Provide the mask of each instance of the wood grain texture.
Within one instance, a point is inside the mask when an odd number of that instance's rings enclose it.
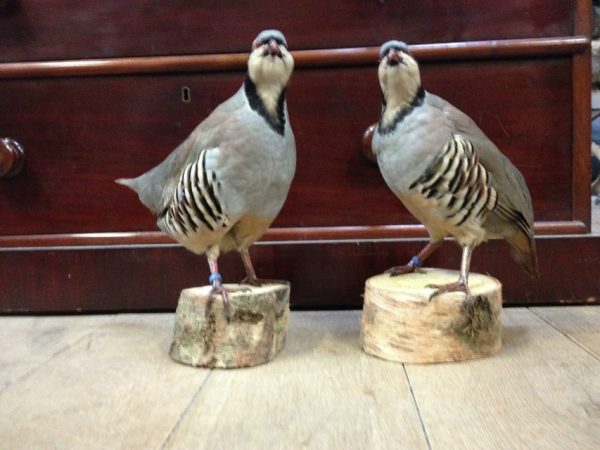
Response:
[[[1,318],[0,335],[0,392],[11,385],[24,379],[43,367],[45,363],[68,349],[87,336],[94,327],[103,325],[109,320],[108,316],[94,316],[82,321],[80,317],[71,316],[61,317],[7,317]]]
[[[309,448],[313,449],[334,448],[427,448],[402,366],[374,360],[361,352],[358,343],[358,312],[330,313],[309,312],[291,315],[288,343],[280,355],[269,364],[242,371],[214,371],[165,446],[166,449],[187,448],[238,448],[243,441],[243,448]]]
[[[274,283],[261,286],[255,286],[240,284],[224,284],[229,299],[226,310],[222,296],[211,294],[212,286],[183,289],[177,304],[173,341],[169,353],[172,359],[181,363],[199,367],[222,368],[232,368],[249,367],[268,362],[276,356],[282,349],[286,339],[288,325],[290,286],[285,283]]]
[[[241,84],[247,50],[258,29],[276,26],[285,31],[298,63],[289,91],[289,110],[298,142],[298,174],[287,204],[265,241],[287,241],[280,250],[260,250],[263,268],[291,276],[302,294],[299,307],[359,306],[361,282],[380,268],[408,260],[424,230],[386,189],[378,171],[360,155],[363,129],[378,119],[380,96],[376,76],[377,45],[393,36],[407,41],[423,63],[425,85],[467,112],[524,173],[533,195],[537,234],[564,235],[587,232],[590,223],[588,202],[589,126],[587,91],[589,84],[590,1],[469,2],[461,0],[449,6],[401,1],[345,3],[343,9],[329,0],[286,6],[285,14],[272,0],[251,1],[244,8],[210,0],[199,5],[173,0],[152,4],[134,0],[125,8],[114,0],[73,4],[64,0],[5,0],[0,7],[0,99],[0,133],[18,139],[28,151],[28,163],[20,175],[0,186],[0,270],[5,281],[0,299],[1,311],[53,311],[173,308],[179,290],[205,279],[205,263],[170,246],[168,239],[156,231],[154,219],[138,202],[134,195],[113,183],[114,178],[139,174],[162,160],[216,105],[233,93]],[[547,257],[543,287],[513,275],[511,262],[503,252],[483,251],[482,268],[508,280],[508,301],[525,303],[598,301],[598,282],[586,268],[598,260],[596,238],[553,237],[542,245]],[[456,253],[445,249],[439,260],[442,266],[457,268]],[[399,247],[370,243],[382,239],[401,239]],[[241,272],[234,256],[227,271],[237,278]],[[134,284],[138,292],[126,300],[125,286]],[[349,260],[359,269],[351,273],[340,268]],[[191,103],[182,102],[182,91],[189,88]],[[158,249],[147,246],[167,245],[163,259]],[[288,241],[309,245],[300,251]],[[341,241],[357,239],[359,244]]]
[[[563,310],[559,307],[553,307],[541,308],[539,307],[531,308],[532,312],[538,316],[600,360],[600,308],[588,306],[582,306],[578,308],[567,308]]]
[[[0,50],[0,61],[51,60],[129,56],[245,52],[259,30],[276,27],[283,30],[294,49],[337,48],[357,46],[376,46],[402,32],[402,38],[409,43],[467,41],[486,39],[566,36],[572,33],[574,12],[570,3],[557,0],[506,1],[501,3],[485,0],[475,3],[465,0],[456,1],[451,5],[416,4],[408,1],[364,2],[346,2],[342,8],[333,0],[312,0],[287,4],[284,9],[277,0],[248,1],[241,7],[237,3],[208,0],[200,4],[171,0],[152,3],[142,0],[130,0],[125,8],[118,0],[102,1],[82,0],[76,6],[65,0],[9,0],[0,13],[0,38],[4,44]],[[227,26],[226,38],[222,31]],[[366,23],[378,26],[365,27]],[[314,32],[318,29],[328,33]]]
[[[216,72],[244,70],[249,55],[245,52],[241,53],[215,54],[151,56],[116,58],[0,63],[0,79],[111,75],[176,73],[189,72]],[[410,45],[409,49],[419,61],[473,60],[507,58],[541,57],[575,55],[586,52],[590,45],[590,38],[584,35],[547,38],[531,38]],[[296,69],[336,66],[335,67],[372,65],[378,58],[379,46],[369,47],[304,50],[292,50]]]
[[[554,328],[561,323],[565,332],[588,333],[593,346],[600,341],[596,307],[565,307],[548,310],[553,327],[526,309],[507,309],[503,318],[505,347],[497,357],[461,363],[430,366],[408,366],[367,357],[358,347],[359,311],[291,313],[288,345],[273,363],[239,371],[210,371],[177,365],[167,357],[173,314],[20,318],[0,317],[0,332],[11,330],[0,341],[0,355],[13,349],[22,356],[0,366],[0,380],[11,379],[7,374],[27,374],[0,388],[0,431],[3,446],[9,448],[347,448],[466,448],[549,448],[595,449],[600,438],[599,420],[600,386],[597,376],[600,360]]]
[[[25,365],[28,358],[37,357],[39,363],[16,381],[0,391],[0,433],[5,447],[17,448],[157,448],[176,424],[181,415],[208,375],[208,370],[191,368],[174,363],[167,357],[172,329],[172,315],[167,316],[110,316],[99,320],[87,317],[64,320],[56,319],[54,326],[46,326],[41,319],[39,327],[22,328],[13,336],[1,342],[2,347],[17,344],[23,352],[21,364]],[[70,334],[70,342],[59,352],[54,352],[48,359],[45,354],[52,353],[52,332]],[[79,322],[73,331],[69,322]],[[26,342],[19,342],[24,334]]]
[[[209,273],[206,260],[176,246],[151,246],[129,247],[107,247],[24,250],[16,249],[0,251],[0,272],[5,281],[0,294],[0,311],[7,313],[31,311],[89,311],[174,310],[181,290],[187,287],[207,284]],[[291,307],[297,309],[361,308],[364,280],[395,265],[404,264],[424,246],[427,241],[420,239],[402,239],[398,240],[293,242],[282,242],[257,245],[251,251],[258,277],[289,280],[292,285]],[[537,242],[541,279],[537,281],[529,279],[510,257],[508,246],[503,242],[495,241],[482,245],[473,253],[472,271],[491,274],[503,283],[505,302],[511,305],[560,303],[565,304],[600,303],[600,281],[591,267],[600,266],[600,236],[570,238],[539,238]],[[449,241],[428,258],[428,267],[439,267],[457,270],[460,266],[460,248]],[[239,282],[245,275],[239,256],[233,253],[220,257],[219,264],[225,282]]]
[[[575,55],[573,59],[572,74],[572,98],[573,104],[572,119],[573,123],[572,148],[573,155],[584,155],[591,146],[591,133],[586,131],[591,129],[591,97],[588,93],[591,82],[591,73],[588,60],[591,51],[589,47],[585,54]],[[572,173],[573,218],[585,221],[589,225],[590,212],[588,199],[591,193],[590,177],[591,169],[591,157],[573,158]]]
[[[592,50],[590,45],[583,54],[574,55],[572,68],[573,136],[573,142],[572,146],[574,155],[581,155],[574,159],[572,168],[573,172],[573,217],[577,219],[583,218],[590,230],[590,212],[588,198],[590,194],[589,174],[591,170],[591,159],[585,156],[591,144],[591,134],[586,132],[591,128],[591,117],[589,113],[591,106],[591,97],[588,93],[591,80],[590,64],[587,59]],[[574,3],[574,19],[573,30],[574,34],[590,35],[592,30],[592,21],[590,17],[592,13],[592,6],[589,1],[579,0]]]
[[[501,337],[502,285],[495,278],[471,272],[469,276],[470,295],[460,292],[449,292],[433,297],[435,289],[431,287],[456,283],[460,272],[425,268],[423,272],[416,272],[394,277],[384,274],[373,276],[366,280],[365,284],[363,312],[361,318],[361,346],[366,353],[387,360],[413,364],[451,362],[492,356],[501,350]]]
[[[161,77],[114,77],[7,81],[0,84],[0,95],[7,100],[0,105],[5,130],[17,138],[28,149],[28,163],[25,171],[5,187],[0,203],[5,218],[0,225],[0,235],[119,231],[150,231],[156,229],[154,218],[139,202],[134,194],[113,182],[115,178],[140,174],[159,162],[219,103],[239,88],[243,74],[223,74],[176,75]],[[274,226],[281,227],[414,224],[415,220],[401,205],[385,185],[377,168],[368,163],[361,155],[361,137],[365,127],[377,119],[380,100],[374,67],[307,70],[294,74],[289,92],[289,108],[298,148],[297,173],[286,204]],[[433,92],[440,94],[470,114],[525,175],[532,192],[536,219],[542,221],[570,220],[572,212],[571,184],[571,127],[563,118],[570,115],[569,58],[538,61],[520,60],[505,66],[499,62],[428,63],[423,66],[424,83]],[[181,102],[181,90],[184,85],[191,89],[191,103]],[[328,99],[320,104],[318,121],[314,116],[315,99]]]
[[[462,364],[447,364],[435,366],[406,366],[407,371],[429,440],[432,448],[496,448],[500,449],[529,448],[547,449],[556,448],[595,448],[600,438],[600,429],[597,425],[600,418],[600,381],[596,375],[600,369],[600,362],[529,311],[520,309],[505,309],[504,324],[503,351],[495,357]]]
[[[133,246],[164,245],[171,246],[175,243],[169,236],[160,231],[145,231],[143,232],[115,232],[18,235],[0,236],[0,250],[16,249],[31,250],[45,248],[49,250],[70,248],[106,246]],[[356,240],[423,238],[428,236],[426,229],[420,224],[409,225],[349,226],[321,227],[284,227],[270,228],[261,238],[258,242],[313,241],[333,241]],[[534,223],[535,236],[549,235],[553,236],[560,235],[582,234],[587,231],[587,225],[580,221],[544,221]]]

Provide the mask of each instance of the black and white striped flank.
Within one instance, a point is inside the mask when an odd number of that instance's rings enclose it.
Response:
[[[437,158],[429,166],[423,175],[416,180],[408,187],[412,190],[416,189],[427,198],[438,200],[442,206],[446,208],[446,218],[453,226],[460,226],[470,218],[475,219],[483,217],[485,213],[496,208],[498,201],[497,191],[491,186],[489,173],[479,161],[470,141],[459,135],[454,135]]]
[[[204,149],[196,160],[185,167],[180,176],[178,184],[170,202],[159,218],[160,227],[171,234],[188,236],[197,232],[202,227],[211,231],[229,226],[229,218],[224,213],[220,196],[221,188],[214,172],[206,168],[206,155],[207,149]]]

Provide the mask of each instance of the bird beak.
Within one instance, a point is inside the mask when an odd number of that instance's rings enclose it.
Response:
[[[391,66],[395,66],[401,63],[403,63],[403,59],[401,55],[399,54],[397,50],[393,49],[392,49],[388,52],[387,57],[387,64]]]
[[[272,39],[266,44],[265,44],[267,47],[266,52],[267,50],[268,55],[282,57],[282,53],[280,48],[276,41]]]

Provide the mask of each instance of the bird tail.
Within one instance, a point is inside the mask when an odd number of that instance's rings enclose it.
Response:
[[[137,178],[121,178],[119,179],[113,180],[118,184],[128,187],[139,195],[139,187],[137,182]]]
[[[539,271],[535,240],[532,235],[519,231],[508,237],[506,239],[511,248],[511,254],[513,257],[521,266],[526,273],[535,279],[539,279]]]
[[[118,184],[120,184],[126,186],[133,190],[137,192],[136,188],[135,187],[135,179],[133,178],[121,178],[114,181]]]
[[[144,183],[142,178],[144,175],[136,178],[123,178],[115,180],[116,183],[123,185],[129,188],[138,194],[140,201],[148,208],[155,213],[157,213],[159,206],[156,201],[157,197],[157,194],[153,188],[153,186],[148,187],[148,183]]]

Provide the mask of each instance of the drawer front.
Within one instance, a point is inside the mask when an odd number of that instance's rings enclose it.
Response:
[[[463,41],[571,35],[573,28],[573,4],[562,0],[478,0],[455,0],[451,2],[354,0],[341,2],[337,0],[309,0],[282,2],[278,0],[265,0],[248,2],[209,0],[198,2],[175,0],[150,1],[146,0],[82,0],[75,2],[64,0],[5,0],[0,3],[0,61],[50,60],[155,55],[220,53],[247,51],[257,31],[267,28],[280,28],[286,33],[292,49],[331,48],[373,46],[395,36],[410,43]]]
[[[115,178],[138,175],[161,161],[211,109],[237,89],[244,73],[233,73],[150,76],[118,76],[17,80],[3,80],[0,85],[0,129],[3,135],[17,139],[27,151],[26,169],[16,178],[2,181],[0,235],[155,230],[154,219],[129,190],[114,183]],[[377,167],[366,160],[361,151],[362,132],[379,117],[380,97],[375,64],[368,67],[297,69],[289,89],[289,110],[297,144],[297,173],[287,202],[274,226],[282,227],[407,224],[416,222],[387,189]],[[537,220],[571,220],[571,123],[563,118],[570,116],[570,61],[566,58],[540,61],[516,60],[507,63],[491,61],[423,64],[423,80],[428,89],[447,98],[470,115],[523,172],[532,192]],[[182,87],[190,88],[191,102],[182,102]]]

